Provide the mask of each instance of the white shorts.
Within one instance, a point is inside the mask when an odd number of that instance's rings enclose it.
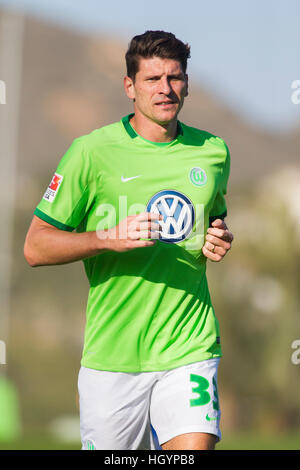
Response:
[[[160,449],[160,445],[181,434],[193,432],[200,432],[214,434],[220,441],[221,435],[219,426],[220,414],[217,386],[217,371],[220,358],[216,358],[194,363],[170,370],[155,372],[129,373],[102,371],[81,367],[79,374],[78,381],[80,412],[80,428],[82,444],[82,449],[117,450]]]

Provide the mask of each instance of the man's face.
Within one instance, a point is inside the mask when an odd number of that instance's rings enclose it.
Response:
[[[159,57],[147,58],[141,58],[139,62],[139,68],[134,81],[126,76],[124,82],[125,90],[129,98],[134,99],[135,115],[141,114],[152,121],[162,125],[165,125],[176,119],[178,114],[184,103],[184,99],[187,95],[187,83],[188,77],[183,71],[179,61],[171,59],[163,59]]]

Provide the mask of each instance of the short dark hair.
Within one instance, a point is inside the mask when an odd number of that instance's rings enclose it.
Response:
[[[190,56],[190,46],[177,39],[174,34],[160,30],[156,31],[149,30],[142,34],[134,36],[131,41],[125,56],[127,71],[127,75],[134,80],[139,68],[139,62],[140,58],[151,58],[155,56],[163,58],[178,60],[181,64],[183,72],[186,73],[187,65],[187,60]]]

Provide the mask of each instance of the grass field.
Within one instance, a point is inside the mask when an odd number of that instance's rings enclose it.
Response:
[[[226,437],[217,445],[217,449],[224,450],[300,450],[300,432],[298,433],[285,434],[277,435],[262,435],[254,433],[242,433],[233,435]]]
[[[217,446],[217,450],[296,450],[300,450],[300,431],[299,433],[276,435],[259,435],[255,433],[242,433],[225,437]],[[57,441],[46,435],[38,434],[40,435],[29,435],[19,440],[12,443],[0,443],[0,450],[80,450],[81,445],[79,442],[73,443],[65,443]]]

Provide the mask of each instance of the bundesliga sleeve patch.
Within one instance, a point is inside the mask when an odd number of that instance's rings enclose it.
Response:
[[[55,173],[43,197],[43,199],[44,199],[51,203],[53,202],[61,184],[63,179],[63,176],[59,175],[60,174]]]

